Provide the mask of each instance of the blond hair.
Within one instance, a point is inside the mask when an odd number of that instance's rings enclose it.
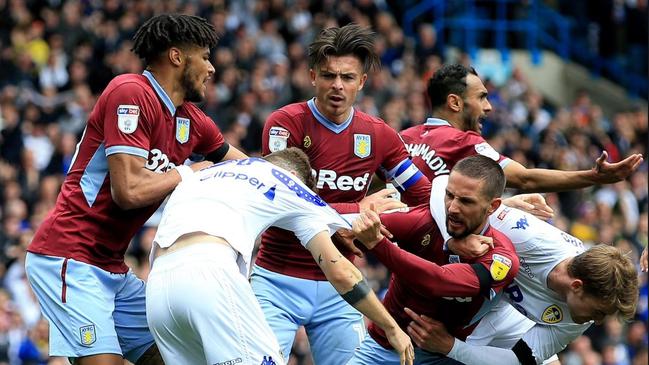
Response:
[[[619,317],[628,320],[634,318],[638,299],[638,276],[635,266],[629,257],[625,255],[616,247],[601,244],[595,246],[575,257],[568,265],[568,273],[573,277],[579,279],[583,282],[583,288],[586,293],[593,297],[604,302],[608,308],[615,309]]]

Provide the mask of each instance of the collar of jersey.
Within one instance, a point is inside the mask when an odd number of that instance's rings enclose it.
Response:
[[[426,122],[424,124],[428,126],[450,126],[450,123],[442,119],[436,118],[427,118]]]
[[[157,81],[151,72],[146,69],[143,74],[149,81],[160,98],[168,109],[172,116],[175,115],[176,108],[168,95],[165,91]]]
[[[315,103],[315,97],[307,102],[307,104],[315,118],[320,123],[328,129],[337,134],[338,134],[345,130],[351,122],[354,116],[355,111],[353,107],[351,108],[351,112],[348,118],[341,124],[337,124],[331,121],[319,112]]]
[[[489,222],[487,222],[482,230],[479,234],[480,235],[484,235],[487,230],[488,230],[490,226]]]

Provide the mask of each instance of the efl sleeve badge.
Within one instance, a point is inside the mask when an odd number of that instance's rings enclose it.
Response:
[[[508,258],[504,256],[497,254],[492,254],[492,262],[490,268],[490,273],[492,277],[495,281],[501,281],[505,279],[512,265],[512,261]]]

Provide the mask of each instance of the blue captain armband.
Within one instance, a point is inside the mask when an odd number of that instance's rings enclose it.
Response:
[[[388,178],[395,186],[401,193],[416,183],[424,176],[410,159],[405,159],[399,164],[394,168],[388,172]]]

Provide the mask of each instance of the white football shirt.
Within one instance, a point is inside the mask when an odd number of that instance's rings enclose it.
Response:
[[[242,257],[248,272],[256,238],[271,225],[294,232],[304,247],[319,232],[327,231],[332,235],[338,228],[352,228],[342,217],[296,177],[287,171],[260,158],[250,158],[242,160],[225,161],[197,172],[179,184],[171,195],[164,210],[154,243],[163,248],[169,247],[182,235],[194,232],[202,232],[225,239]]]
[[[583,244],[580,240],[541,220],[528,213],[503,205],[490,216],[490,224],[512,240],[520,260],[520,269],[513,283],[505,290],[504,299],[525,316],[537,324],[527,333],[523,337],[539,362],[557,353],[589,327],[592,323],[576,324],[571,317],[567,303],[547,286],[548,274],[561,262],[585,251]],[[509,320],[516,320],[515,316],[506,316],[501,303],[500,309],[488,314],[483,320],[493,325],[506,327]],[[482,336],[480,324],[473,334],[477,337]],[[491,320],[492,316],[499,317],[499,320]]]

